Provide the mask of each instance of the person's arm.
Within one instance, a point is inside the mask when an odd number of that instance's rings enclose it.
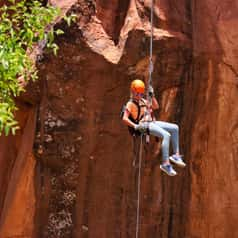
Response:
[[[149,89],[149,96],[151,97],[152,101],[152,105],[151,105],[153,110],[158,110],[159,109],[159,105],[157,99],[155,98],[154,89],[150,84],[148,91]]]
[[[157,100],[153,95],[152,100],[152,109],[154,110],[158,110],[159,109],[159,105]]]
[[[130,102],[128,102],[126,106],[126,109],[123,116],[122,121],[128,126],[135,128],[136,126],[136,124],[132,122],[129,118],[131,109],[132,109],[132,106]]]

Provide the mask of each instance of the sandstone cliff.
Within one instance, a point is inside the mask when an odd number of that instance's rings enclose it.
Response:
[[[136,169],[132,167],[133,156],[132,141],[119,118],[120,107],[128,98],[130,81],[136,77],[147,79],[150,29],[149,15],[150,11],[150,1],[135,0],[125,1],[116,0],[76,1],[50,1],[60,6],[65,12],[72,11],[78,15],[77,23],[69,28],[62,22],[55,26],[63,28],[66,34],[57,39],[60,50],[57,58],[45,53],[43,61],[37,63],[41,80],[38,85],[29,85],[28,93],[19,98],[19,110],[17,115],[22,129],[16,137],[1,138],[0,162],[1,166],[0,181],[0,237],[49,238],[73,237],[106,238],[124,238],[135,237],[136,207]],[[178,170],[179,174],[176,178],[167,177],[159,171],[158,143],[153,141],[150,147],[145,147],[143,157],[140,238],[160,237],[185,238],[211,238],[238,237],[236,225],[238,218],[236,211],[237,203],[236,155],[237,151],[237,111],[235,105],[237,94],[237,31],[237,22],[238,5],[233,1],[224,2],[212,0],[189,1],[188,0],[155,1],[154,46],[154,65],[153,84],[160,103],[159,119],[179,123],[181,150],[188,165],[185,170]]]

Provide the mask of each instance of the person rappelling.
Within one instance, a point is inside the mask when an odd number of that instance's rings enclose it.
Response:
[[[172,165],[170,161],[181,167],[185,167],[186,166],[179,151],[179,128],[177,124],[161,121],[157,121],[153,115],[153,111],[159,109],[159,105],[157,99],[155,98],[153,86],[149,85],[148,90],[149,95],[151,99],[151,104],[145,97],[145,85],[143,81],[139,79],[136,79],[132,81],[130,88],[130,99],[125,106],[122,117],[123,122],[128,126],[131,133],[136,134],[147,134],[152,135],[156,137],[162,138],[162,164],[160,165],[160,169],[170,176],[174,176],[177,174]],[[172,142],[173,155],[169,156],[170,139]]]

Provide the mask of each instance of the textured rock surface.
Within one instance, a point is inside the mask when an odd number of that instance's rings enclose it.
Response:
[[[193,60],[192,75],[190,81],[187,85],[185,92],[185,102],[187,102],[184,111],[186,112],[190,111],[189,115],[183,123],[187,125],[186,130],[190,137],[189,142],[190,146],[187,146],[188,155],[191,159],[189,168],[191,177],[189,211],[189,215],[190,221],[187,225],[187,237],[238,237],[238,230],[236,226],[238,220],[237,209],[237,176],[236,172],[237,166],[237,118],[238,114],[236,104],[238,95],[237,86],[238,81],[237,47],[238,7],[237,2],[229,1],[224,2],[220,1],[203,1],[194,1],[193,8]]]
[[[105,0],[81,1],[50,1],[54,4],[59,4],[66,12],[70,7],[79,17],[77,23],[69,29],[60,23],[67,33],[58,39],[60,50],[57,58],[47,54],[39,67],[41,82],[41,97],[34,143],[34,157],[31,150],[33,142],[35,107],[39,97],[37,89],[21,98],[19,117],[22,130],[16,138],[1,138],[0,163],[1,167],[0,180],[0,231],[1,237],[63,238],[74,237],[104,238],[119,237],[124,238],[135,237],[136,207],[136,169],[132,167],[133,156],[132,141],[119,118],[120,107],[128,98],[128,86],[134,77],[147,78],[150,27],[149,20],[150,1],[132,0]],[[142,176],[141,214],[140,237],[209,238],[238,237],[236,226],[238,218],[236,213],[237,201],[236,187],[238,178],[235,173],[237,148],[236,122],[237,114],[235,106],[237,95],[237,26],[237,4],[233,1],[225,3],[213,0],[188,1],[184,0],[161,1],[155,1],[154,72],[154,86],[161,108],[158,115],[160,119],[179,123],[181,130],[181,149],[189,166],[184,170],[179,170],[179,175],[172,179],[162,174],[158,167],[158,143],[152,143],[150,148],[145,147]]]
[[[44,176],[53,178],[56,185],[51,183],[48,187],[48,198],[42,206],[47,208],[48,212],[40,215],[39,222],[45,221],[41,225],[45,228],[41,235],[45,237],[70,237],[71,233],[75,237],[133,237],[135,233],[136,203],[136,190],[135,171],[132,167],[132,142],[125,127],[120,123],[118,114],[121,106],[128,98],[128,87],[132,78],[137,77],[146,77],[148,65],[149,27],[148,15],[149,11],[142,3],[131,1],[125,6],[119,5],[126,9],[121,15],[120,24],[116,24],[121,29],[115,29],[115,25],[108,23],[115,21],[117,12],[116,7],[120,3],[115,1],[111,9],[110,1],[104,2],[99,1],[96,5],[82,2],[75,5],[73,9],[79,14],[78,24],[59,40],[61,48],[58,58],[48,57],[44,64],[40,67],[40,72],[47,85],[46,121],[48,120],[45,132],[49,141],[45,146],[46,150],[45,156],[49,160],[51,173]],[[155,81],[156,91],[161,93],[160,101],[162,106],[161,113],[165,119],[171,118],[172,114],[176,115],[178,121],[180,112],[176,108],[176,99],[182,93],[183,79],[187,74],[190,59],[189,36],[184,34],[175,27],[169,31],[169,18],[164,14],[164,29],[155,28],[155,78],[161,78]],[[180,191],[182,175],[175,184],[167,178],[161,178],[157,165],[158,161],[150,159],[144,167],[143,174],[142,218],[141,232],[142,237],[168,236],[168,227],[174,223],[174,227],[181,222],[180,215],[182,211]],[[77,195],[71,205],[62,204],[62,194],[68,191]],[[58,127],[48,119],[50,114],[66,123],[62,128]],[[174,228],[174,234],[182,234],[183,230]],[[67,148],[68,157],[63,155],[63,148]],[[171,193],[167,193],[175,186],[179,187]],[[186,21],[180,24],[186,27]],[[45,218],[49,215],[48,224]],[[74,153],[70,153],[72,145]]]
[[[27,106],[23,104],[19,104],[18,106],[20,110],[17,114],[17,118],[21,127],[21,129],[17,136],[8,138],[1,137],[0,149],[1,153],[0,154],[1,174],[0,178],[1,200],[1,210],[0,231],[1,237],[33,237],[34,227],[35,201],[36,201],[34,185],[34,177],[35,159],[32,152],[32,148],[34,139],[36,116],[34,108]]]

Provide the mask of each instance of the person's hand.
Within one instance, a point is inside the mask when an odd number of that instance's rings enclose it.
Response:
[[[137,131],[142,132],[140,133],[145,133],[147,130],[147,126],[144,124],[139,124],[135,125],[135,128],[133,128]]]
[[[150,97],[154,97],[154,90],[152,86],[150,84],[149,86],[149,90],[148,88],[149,95]]]

